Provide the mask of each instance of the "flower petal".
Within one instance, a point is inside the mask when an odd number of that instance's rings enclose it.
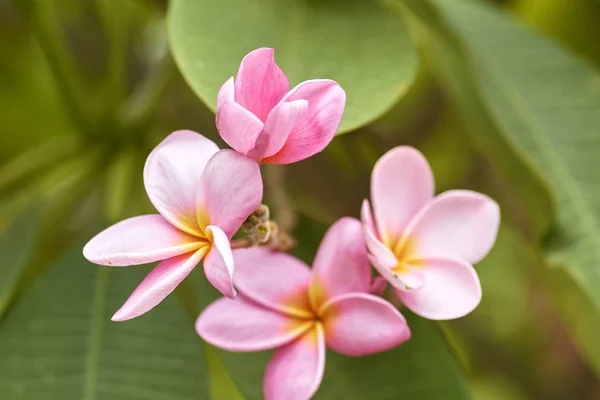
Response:
[[[193,251],[202,246],[197,237],[192,236],[177,229],[160,215],[145,215],[127,219],[109,227],[98,234],[87,243],[83,250],[84,257],[93,263],[112,266],[125,266],[149,263],[165,259]]]
[[[473,267],[464,261],[431,258],[420,261],[425,279],[424,285],[419,289],[408,291],[397,290],[396,292],[404,304],[413,312],[425,318],[436,320],[443,320],[459,318],[469,313],[479,304],[482,295],[479,279]]]
[[[311,271],[308,266],[298,259],[288,254],[276,252],[263,248],[254,247],[247,249],[238,249],[233,252],[236,268],[235,284],[242,295],[272,310],[302,318],[309,318],[313,316],[308,300],[307,290],[311,280]]]
[[[119,310],[112,317],[112,321],[122,321],[134,318],[145,313],[157,305],[176,288],[179,283],[195,268],[206,252],[207,246],[195,252],[185,254],[165,260],[160,263],[146,276]]]
[[[365,229],[369,230],[373,236],[377,238],[378,234],[373,218],[370,203],[368,199],[364,199],[361,208],[361,221]]]
[[[301,99],[308,100],[309,107],[303,118],[299,119],[282,149],[272,156],[264,159],[264,163],[288,164],[305,159],[323,150],[333,138],[340,124],[345,107],[346,97],[344,90],[333,80],[310,80],[301,83],[293,89],[283,98],[281,102],[288,102]]]
[[[209,237],[212,237],[212,246],[205,259],[203,264],[205,274],[210,283],[225,296],[234,299],[237,293],[233,285],[234,262],[229,240],[225,233],[219,227],[210,225],[206,228],[209,233]]]
[[[217,98],[217,113],[221,106],[227,102],[231,102],[235,101],[235,95],[234,78],[230,77],[221,87],[218,93]]]
[[[195,327],[198,334],[207,342],[217,347],[231,351],[243,352],[267,350],[281,346],[295,339],[311,326],[312,322],[303,324],[292,318],[264,308],[257,304],[240,297],[235,300],[224,298],[218,299],[206,307],[197,319]]]
[[[274,50],[270,48],[259,48],[246,55],[242,61],[235,79],[235,101],[254,114],[262,121],[265,122],[269,113],[289,90],[289,83],[285,74],[276,64],[274,58]]]
[[[253,149],[260,134],[263,129],[264,124],[253,114],[234,101],[226,102],[218,106],[216,118],[216,125],[220,135],[226,143],[239,153],[246,155]]]
[[[208,163],[202,176],[199,205],[206,210],[211,224],[220,227],[230,239],[234,235],[248,216],[258,209],[262,201],[263,187],[259,165],[253,160],[231,150],[221,150]]]
[[[410,330],[404,318],[396,308],[387,301],[373,295],[361,293],[349,293],[333,298],[322,307],[326,343],[329,348],[339,353],[350,356],[362,356],[385,351],[397,346],[410,338]]]
[[[201,235],[196,216],[197,194],[200,184],[202,173],[209,160],[219,149],[212,141],[195,132],[182,130],[174,132],[161,142],[150,154],[146,162],[144,170],[144,182],[149,198],[160,214],[175,226],[182,230],[194,235]]]
[[[441,194],[433,199],[418,215],[407,230],[407,235],[414,244],[413,253],[416,258],[430,257],[459,258],[473,264],[479,262],[489,251],[495,242],[500,220],[500,210],[496,202],[483,194],[464,190],[453,190]]]
[[[432,173],[427,161],[419,151],[411,147],[401,146],[390,150],[379,159],[373,168],[371,182],[371,197],[376,222],[380,239],[389,247],[393,249],[411,219],[434,195],[434,182]]]
[[[387,280],[381,276],[376,276],[378,277],[373,278],[369,292],[370,293],[377,296],[381,296],[385,290],[387,286]]]
[[[361,292],[366,293],[370,290],[371,276],[365,243],[363,228],[360,222],[353,218],[346,217],[339,220],[329,228],[317,252],[313,265],[313,275],[324,287],[326,300],[342,294],[352,292]]]
[[[304,116],[308,109],[308,102],[305,100],[295,100],[295,101],[279,103],[269,114],[265,123],[263,130],[258,137],[254,148],[247,155],[257,160],[261,160],[278,152],[284,145],[297,121]]]
[[[323,331],[321,324],[315,324],[315,328],[308,332],[302,337],[282,347],[275,352],[268,365],[265,376],[264,387],[265,400],[306,400],[311,398],[319,387],[323,377],[325,362],[325,347]]]

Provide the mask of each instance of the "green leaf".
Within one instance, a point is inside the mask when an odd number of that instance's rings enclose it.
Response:
[[[456,362],[448,350],[440,334],[433,323],[415,316],[406,311],[404,313],[412,330],[412,339],[392,350],[375,355],[357,358],[347,357],[328,351],[326,358],[325,376],[315,399],[330,399],[359,400],[367,399],[378,400],[404,398],[438,400],[471,399],[466,382]],[[231,376],[247,399],[256,400],[263,398],[262,392],[263,378],[271,352],[248,353],[234,353],[218,351]]]
[[[150,312],[131,321],[118,323],[111,322],[110,318],[144,276],[145,268],[137,267],[114,269],[92,265],[83,259],[80,247],[76,247],[63,258],[31,287],[9,312],[0,326],[0,392],[4,400],[47,399],[166,399],[204,399],[208,398],[201,344],[194,331],[193,324],[171,296]]]
[[[378,2],[354,0],[350,1],[328,0],[315,1],[245,0],[176,0],[170,2],[168,21],[171,49],[182,73],[194,91],[214,111],[218,89],[231,76],[236,74],[240,61],[250,51],[260,47],[273,47],[276,52],[276,61],[288,75],[292,86],[306,79],[327,78],[337,80],[347,93],[347,105],[340,132],[352,130],[376,119],[393,105],[406,91],[413,79],[416,68],[416,57],[407,33],[399,18]]]
[[[557,197],[558,209],[558,221],[553,242],[547,253],[549,263],[566,268],[600,309],[600,226],[600,171],[597,167],[600,138],[597,131],[600,124],[600,75],[592,68],[544,38],[536,35],[493,10],[475,2],[439,0],[435,2],[449,27],[453,30],[464,45],[472,65],[472,75],[489,112],[505,135],[505,139],[527,155],[548,180]]]
[[[25,271],[28,264],[32,258],[37,241],[40,228],[40,211],[36,208],[30,207],[12,222],[11,226],[0,235],[0,254],[2,254],[2,259],[0,262],[0,319],[12,298],[20,278]]]
[[[490,113],[472,76],[475,66],[470,63],[472,56],[466,52],[460,39],[431,1],[409,0],[396,0],[394,4],[405,13],[412,32],[419,41],[423,51],[424,67],[430,69],[442,87],[444,93],[457,109],[476,150],[482,153],[491,164],[503,187],[502,193],[505,198],[497,198],[502,207],[504,215],[520,226],[530,241],[536,241],[550,229],[554,212],[553,204],[550,192],[541,174],[534,167],[524,151],[506,138],[510,134],[504,131],[505,127],[499,125]]]

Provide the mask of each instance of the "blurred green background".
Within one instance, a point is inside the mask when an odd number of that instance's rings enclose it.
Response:
[[[270,354],[232,354],[212,349],[197,337],[192,325],[201,308],[217,296],[198,269],[160,306],[136,320],[114,324],[109,318],[149,270],[148,266],[114,269],[89,264],[81,255],[81,246],[102,228],[127,217],[154,212],[143,189],[142,168],[151,149],[174,129],[193,129],[223,145],[215,129],[213,111],[218,87],[236,71],[243,55],[259,46],[275,47],[277,61],[294,84],[309,78],[335,78],[348,92],[348,105],[339,134],[323,153],[290,166],[263,166],[266,199],[276,219],[298,239],[297,255],[310,263],[326,227],[341,216],[358,216],[362,199],[368,196],[371,167],[383,153],[395,145],[412,145],[423,151],[434,169],[438,193],[451,188],[473,189],[489,194],[501,204],[503,220],[496,247],[477,267],[485,293],[479,309],[463,319],[441,323],[426,322],[404,310],[414,335],[411,341],[385,354],[355,359],[328,353],[325,378],[316,398],[329,399],[600,399],[600,45],[600,1],[596,0],[171,0],[0,0],[0,393],[0,399],[178,399],[260,399],[264,366]]]

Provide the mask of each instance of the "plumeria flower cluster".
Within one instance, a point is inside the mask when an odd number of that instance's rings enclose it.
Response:
[[[500,216],[498,204],[482,194],[461,190],[446,192],[434,197],[434,180],[426,159],[412,147],[394,147],[377,162],[372,173],[371,192],[372,207],[366,199],[361,210],[361,221],[346,216],[331,226],[322,241],[311,268],[273,244],[282,242],[272,236],[278,231],[262,201],[263,188],[259,164],[298,162],[325,149],[339,127],[345,106],[345,91],[332,80],[307,80],[290,90],[287,78],[275,62],[273,49],[262,48],[249,53],[242,61],[237,76],[226,81],[218,95],[216,124],[221,136],[233,149],[220,150],[213,142],[192,131],[175,131],[154,149],[148,157],[144,171],[145,190],[159,214],[139,216],[121,221],[98,234],[83,249],[85,257],[94,263],[111,266],[126,266],[160,261],[113,316],[115,322],[135,318],[159,304],[201,261],[208,281],[225,296],[208,305],[196,322],[196,331],[206,342],[229,351],[242,352],[276,349],[268,365],[263,385],[266,400],[309,400],[318,390],[325,370],[325,348],[355,357],[386,351],[409,340],[411,333],[403,315],[381,295],[389,282],[406,308],[428,319],[454,319],[470,313],[481,301],[481,286],[473,266],[487,254],[495,242]],[[248,233],[241,247],[231,240],[238,230]],[[381,275],[372,278],[370,264]]]

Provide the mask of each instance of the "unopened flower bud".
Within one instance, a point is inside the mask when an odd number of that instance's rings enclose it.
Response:
[[[262,223],[256,226],[255,230],[259,243],[266,243],[269,239],[271,235],[271,230],[268,223]]]
[[[269,220],[270,218],[270,211],[267,205],[263,204],[261,204],[261,206],[253,213],[261,222],[265,222]]]

